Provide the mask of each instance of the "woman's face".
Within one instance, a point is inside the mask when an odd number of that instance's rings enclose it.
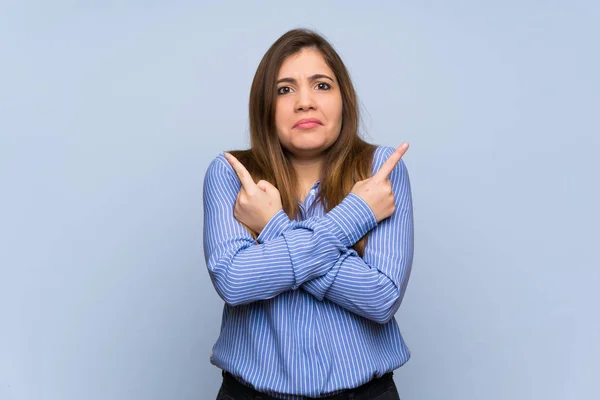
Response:
[[[342,99],[340,89],[336,78],[319,51],[310,48],[306,48],[284,60],[278,74],[276,100],[275,119],[278,136],[282,146],[290,152],[295,159],[308,159],[317,158],[336,141],[341,131],[342,119]]]

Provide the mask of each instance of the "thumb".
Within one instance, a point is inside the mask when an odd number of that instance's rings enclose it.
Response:
[[[265,192],[271,192],[275,187],[267,181],[263,180],[260,180],[257,184],[258,188]]]

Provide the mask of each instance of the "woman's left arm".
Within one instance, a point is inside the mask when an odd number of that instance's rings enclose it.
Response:
[[[363,257],[359,256],[355,250],[349,249],[345,252],[327,274],[304,283],[301,288],[321,300],[325,298],[352,312],[379,323],[386,323],[393,317],[400,305],[408,283],[413,261],[414,235],[412,201],[409,176],[404,162],[400,161],[390,176],[395,198],[396,209],[390,217],[383,220],[369,233]]]

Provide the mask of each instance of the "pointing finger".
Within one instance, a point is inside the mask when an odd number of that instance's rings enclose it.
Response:
[[[247,169],[244,166],[240,161],[232,155],[228,153],[223,153],[227,160],[233,168],[241,183],[243,188],[248,192],[250,192],[256,189],[256,185]]]
[[[380,168],[373,176],[374,179],[381,180],[385,179],[389,176],[409,147],[408,143],[405,142],[397,148],[394,151],[388,158]]]

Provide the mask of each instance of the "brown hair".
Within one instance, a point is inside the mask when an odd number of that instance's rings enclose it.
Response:
[[[298,213],[297,191],[298,187],[296,174],[279,141],[275,122],[276,82],[280,67],[286,58],[306,48],[312,48],[320,52],[336,77],[340,88],[343,106],[342,113],[342,127],[338,139],[326,152],[321,175],[321,188],[318,198],[327,212],[340,203],[357,181],[367,179],[371,174],[372,162],[375,146],[362,140],[358,131],[360,121],[357,97],[349,74],[339,55],[325,38],[315,32],[305,29],[294,29],[285,33],[271,46],[263,57],[255,74],[251,89],[249,103],[249,112],[250,150],[230,151],[248,170],[256,182],[263,179],[274,185],[280,192],[284,211],[293,219]],[[366,236],[353,246],[359,254],[363,256]],[[255,237],[257,232],[251,232]]]

